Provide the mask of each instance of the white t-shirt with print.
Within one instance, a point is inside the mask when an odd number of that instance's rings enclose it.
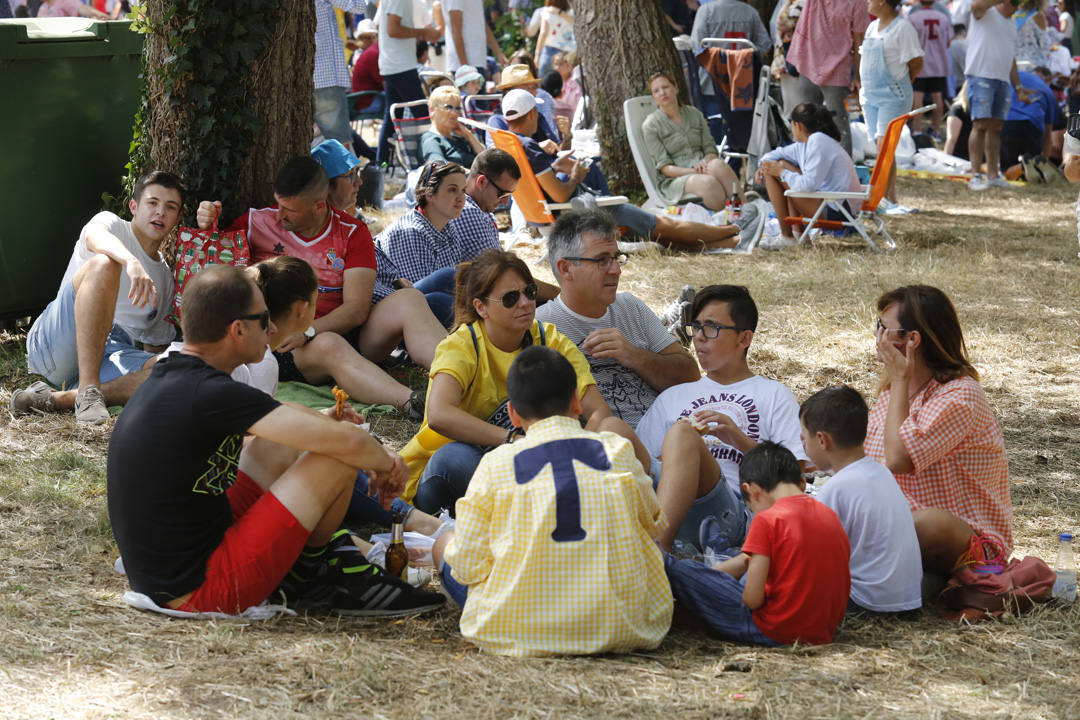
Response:
[[[660,456],[665,435],[675,422],[700,410],[709,410],[728,415],[747,436],[756,441],[774,441],[788,448],[800,462],[808,460],[800,440],[799,406],[792,392],[778,381],[756,376],[725,386],[706,377],[697,381],[674,386],[661,393],[635,429],[637,434],[653,458]],[[739,468],[744,453],[707,433],[704,438],[709,451],[716,460],[730,486],[736,493],[740,492]]]
[[[925,55],[919,40],[917,31],[908,19],[903,17],[896,17],[883,31],[878,29],[880,20],[876,19],[870,23],[865,34],[865,39],[875,38],[882,39],[882,49],[886,65],[894,79],[904,81],[909,77],[909,71],[908,64],[910,60]],[[894,29],[893,24],[899,24]]]
[[[79,269],[96,254],[89,249],[86,242],[86,230],[94,225],[102,226],[119,240],[127,250],[135,256],[154,283],[157,295],[156,305],[135,307],[129,297],[131,282],[126,270],[121,273],[118,295],[112,323],[118,325],[135,341],[150,345],[166,345],[176,336],[176,328],[165,320],[170,311],[175,292],[175,283],[172,271],[161,256],[151,259],[143,249],[132,230],[131,223],[108,211],[103,211],[94,216],[83,228],[73,250],[60,287],[64,288],[71,282]]]
[[[815,498],[836,512],[848,536],[851,549],[851,599],[863,608],[879,612],[896,612],[918,608],[921,604],[922,559],[910,506],[889,469],[872,458],[866,457],[846,466],[827,481]]]

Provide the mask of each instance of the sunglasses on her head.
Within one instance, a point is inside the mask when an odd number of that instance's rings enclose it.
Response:
[[[443,166],[448,164],[450,164],[444,161],[432,161],[428,163],[422,180],[422,184],[426,185],[430,179],[434,171]]]
[[[486,300],[500,300],[503,306],[508,309],[514,307],[519,301],[523,294],[528,300],[533,301],[537,298],[538,292],[538,287],[536,283],[530,283],[521,290],[516,289],[508,291],[499,298],[486,296]]]

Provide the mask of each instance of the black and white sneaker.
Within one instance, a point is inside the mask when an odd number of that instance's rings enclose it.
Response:
[[[438,609],[446,603],[443,595],[421,591],[388,574],[380,567],[368,561],[352,541],[348,530],[342,529],[335,534],[328,545],[317,551],[303,553],[277,590],[286,606],[298,611],[323,612],[352,617],[392,617],[416,614]]]

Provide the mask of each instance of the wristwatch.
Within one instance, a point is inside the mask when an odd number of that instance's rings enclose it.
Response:
[[[315,337],[316,331],[313,326],[309,325],[309,327],[303,333],[306,339],[305,343],[308,342]]]

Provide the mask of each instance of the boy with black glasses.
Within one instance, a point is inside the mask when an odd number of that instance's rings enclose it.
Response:
[[[746,534],[747,512],[739,494],[739,467],[744,455],[761,441],[772,440],[789,449],[802,464],[807,460],[800,439],[799,406],[792,392],[779,382],[756,375],[749,368],[746,357],[757,325],[758,311],[746,287],[714,284],[698,291],[692,305],[692,319],[685,331],[692,336],[695,355],[706,374],[701,379],[669,388],[661,393],[635,429],[651,456],[662,464],[657,494],[671,525],[658,539],[664,549],[670,550],[675,540],[697,546],[700,525],[707,516],[716,516],[719,531],[736,546]]]

